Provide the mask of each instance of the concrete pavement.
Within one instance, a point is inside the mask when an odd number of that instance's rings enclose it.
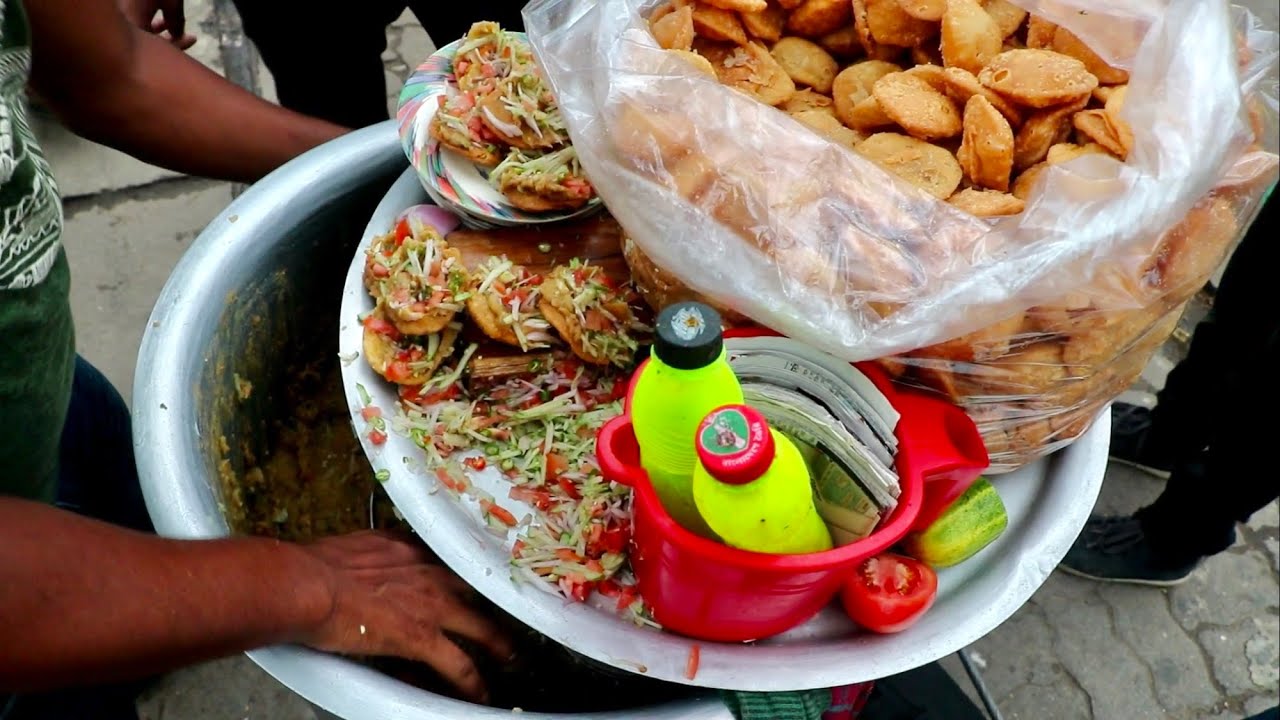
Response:
[[[1025,608],[972,649],[1006,718],[1128,720],[1234,720],[1276,704],[1280,678],[1276,663],[1280,639],[1280,516],[1274,503],[1242,529],[1239,543],[1230,551],[1205,563],[1187,584],[1169,591],[1097,585],[1056,573]],[[171,268],[203,226],[239,192],[235,185],[176,176],[79,140],[45,120],[38,128],[68,200],[66,240],[74,276],[73,302],[81,351],[104,370],[127,397],[131,394],[134,360],[148,314]],[[139,704],[145,720],[313,720],[309,706],[239,656],[171,674]],[[188,15],[201,40],[193,51],[202,63],[271,98],[271,81],[240,33],[234,12],[226,0],[187,0]],[[385,56],[390,106],[407,71],[427,56],[434,46],[408,15],[389,28],[390,46]],[[1129,512],[1158,494],[1161,482],[1124,468],[1111,468],[1099,509]],[[1177,348],[1154,361],[1138,391],[1159,387]]]

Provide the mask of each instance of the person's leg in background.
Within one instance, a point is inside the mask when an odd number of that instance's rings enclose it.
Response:
[[[287,108],[351,128],[360,128],[389,119],[387,92],[382,56],[386,48],[386,28],[406,7],[405,0],[365,0],[349,3],[332,0],[232,0],[240,14],[245,35],[254,42],[274,80],[280,104]]]
[[[105,376],[82,357],[77,356],[71,403],[62,433],[60,454],[58,506],[76,513],[143,532],[154,532],[139,484],[133,448],[130,410],[121,395]]]
[[[144,532],[154,532],[139,484],[133,450],[130,411],[120,394],[100,372],[81,357],[77,357],[70,405],[60,441],[58,506],[83,515]],[[75,688],[17,697],[5,720],[136,720],[136,699],[147,681],[101,687]]]
[[[1280,365],[1280,313],[1276,313],[1276,290],[1269,284],[1270,270],[1280,264],[1280,242],[1269,232],[1276,221],[1275,201],[1269,198],[1228,264],[1208,318],[1196,328],[1187,358],[1170,374],[1169,383],[1195,387],[1195,404],[1175,405],[1152,416],[1165,438],[1178,437],[1197,444],[1176,456],[1166,488],[1154,502],[1131,517],[1092,518],[1062,564],[1065,570],[1096,579],[1163,585],[1184,581],[1201,559],[1227,549],[1235,540],[1235,527],[1280,494],[1280,472],[1260,458],[1274,440],[1274,424],[1259,424],[1254,416],[1268,417],[1280,401],[1280,386],[1272,375]],[[1179,425],[1165,430],[1166,422]],[[1162,394],[1157,412],[1166,400]]]
[[[1152,409],[1117,403],[1113,408],[1111,458],[1140,468],[1160,477],[1166,477],[1177,463],[1197,461],[1207,446],[1214,423],[1204,421],[1222,409],[1224,387],[1241,371],[1239,357],[1242,352],[1257,352],[1260,338],[1265,337],[1266,318],[1257,318],[1257,310],[1277,301],[1263,276],[1264,268],[1248,264],[1251,257],[1265,262],[1276,257],[1277,245],[1262,238],[1275,216],[1274,202],[1267,201],[1246,237],[1242,239],[1216,292],[1213,307],[1205,319],[1196,326],[1187,355],[1170,371]]]

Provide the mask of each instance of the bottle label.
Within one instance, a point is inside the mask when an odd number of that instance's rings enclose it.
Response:
[[[774,459],[775,448],[772,435],[767,422],[759,411],[744,405],[733,405],[720,408],[707,416],[700,427],[697,437],[699,460],[711,475],[722,482],[737,484],[752,482],[767,471]]]
[[[675,312],[670,321],[670,327],[675,336],[686,343],[690,342],[706,331],[708,325],[706,319],[698,306],[690,305]]]
[[[701,438],[701,442],[706,451],[714,455],[727,458],[745,451],[750,443],[751,429],[747,420],[741,411],[734,409],[726,409],[717,412],[705,426]]]

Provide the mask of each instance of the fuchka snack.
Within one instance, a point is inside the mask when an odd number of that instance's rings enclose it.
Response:
[[[490,170],[489,181],[516,209],[533,213],[581,208],[594,198],[594,189],[584,177],[569,140],[564,122],[550,89],[535,62],[531,49],[518,35],[503,30],[493,22],[475,23],[454,55],[454,87],[438,98],[439,106],[430,122],[430,134],[443,148]]]

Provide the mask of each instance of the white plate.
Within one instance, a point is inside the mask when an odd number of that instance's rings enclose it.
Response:
[[[462,40],[457,40],[441,48],[424,61],[406,80],[398,100],[397,123],[403,149],[411,164],[416,170],[424,188],[436,204],[454,211],[471,227],[507,227],[543,224],[584,217],[598,211],[603,204],[598,196],[581,209],[561,212],[529,213],[511,206],[503,195],[490,185],[486,168],[475,164],[456,153],[445,150],[429,134],[430,123],[438,108],[438,97],[457,92],[452,63]],[[512,33],[521,39],[527,41],[523,33]]]
[[[606,664],[673,682],[706,687],[758,691],[778,691],[839,686],[898,674],[950,655],[992,631],[1021,607],[1052,572],[1082,528],[1096,500],[1106,468],[1110,420],[1106,409],[1089,431],[1067,449],[1027,467],[992,479],[1006,506],[1010,518],[1008,530],[980,554],[958,566],[939,572],[940,593],[934,607],[916,624],[901,634],[882,636],[859,632],[834,606],[792,632],[755,645],[703,643],[669,633],[639,628],[607,610],[566,601],[528,584],[514,585],[508,574],[509,543],[487,532],[475,507],[443,492],[429,492],[434,485],[422,472],[422,453],[409,439],[392,433],[383,447],[369,444],[358,411],[361,403],[356,385],[363,384],[377,405],[389,411],[397,401],[396,392],[359,358],[343,365],[345,392],[365,451],[375,468],[390,473],[385,487],[401,513],[444,562],[486,597],[537,631],[579,653]],[[374,235],[384,232],[403,209],[426,200],[413,170],[408,170],[392,188],[376,210],[346,279],[341,313],[339,347],[344,359],[361,352],[361,329],[356,317],[373,305],[361,282],[363,249]],[[476,484],[500,497],[506,497],[504,481],[482,472],[474,478]],[[694,679],[684,677],[689,654],[693,647],[700,647],[700,664]]]

